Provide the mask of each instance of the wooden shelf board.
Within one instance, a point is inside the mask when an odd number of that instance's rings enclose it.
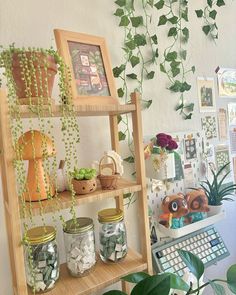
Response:
[[[75,105],[75,111],[78,116],[100,116],[113,115],[117,115],[131,112],[135,111],[135,107],[136,108],[134,104],[126,104],[122,105],[118,104],[112,104],[110,105]],[[37,117],[37,114],[30,110],[28,105],[21,105],[20,108],[21,117],[26,118]],[[59,117],[62,115],[61,106],[59,105],[53,105],[52,107],[52,111],[53,117]],[[43,109],[41,117],[51,117],[51,116],[48,110],[48,106],[42,106]]]
[[[91,294],[108,286],[113,283],[118,282],[121,277],[133,272],[143,271],[147,269],[147,263],[143,262],[141,255],[133,250],[129,249],[128,253],[124,260],[118,263],[114,264],[107,264],[103,263],[99,258],[94,269],[90,274],[81,278],[77,278],[70,276],[66,268],[66,264],[62,264],[60,271],[60,276],[56,284],[55,288],[47,292],[47,295],[82,295]],[[29,289],[28,294],[31,295],[33,294]]]
[[[136,192],[141,190],[141,185],[121,178],[117,183],[117,189],[113,190],[102,190],[100,186],[98,186],[97,190],[89,194],[83,195],[76,195],[76,205],[80,205],[100,200],[107,198],[115,197],[122,194],[131,193]],[[66,192],[59,193],[57,198],[53,198],[49,200],[45,200],[40,202],[36,202],[26,203],[27,210],[32,210],[32,215],[40,215],[41,206],[44,213],[54,212],[58,209],[65,209],[71,207],[71,193],[68,191],[64,191]]]

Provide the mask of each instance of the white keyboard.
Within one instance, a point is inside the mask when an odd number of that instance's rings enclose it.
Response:
[[[185,264],[182,261],[176,250],[181,249],[186,250],[198,256],[202,261],[206,267],[207,267],[226,257],[230,255],[230,254],[223,241],[221,237],[214,227],[210,226],[192,233],[180,238],[176,239],[163,243],[157,243],[152,246],[152,251],[153,265],[156,273],[163,272],[168,272],[175,273],[180,276],[182,276],[187,268]]]

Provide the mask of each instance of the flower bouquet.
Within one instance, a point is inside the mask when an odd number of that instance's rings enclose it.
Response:
[[[155,138],[151,139],[150,143],[147,144],[144,149],[144,153],[146,161],[146,177],[161,180],[166,180],[175,178],[175,163],[174,152],[178,147],[177,143],[170,135],[163,133],[158,133]]]

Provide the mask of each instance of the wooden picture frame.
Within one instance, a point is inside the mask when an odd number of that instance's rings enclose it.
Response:
[[[84,34],[57,29],[55,29],[54,33],[58,50],[65,62],[69,67],[72,76],[71,83],[72,96],[75,104],[84,105],[119,104],[117,97],[117,92],[113,75],[111,64],[105,39],[101,37]]]

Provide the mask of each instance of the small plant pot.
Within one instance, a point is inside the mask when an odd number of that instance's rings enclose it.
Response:
[[[117,188],[117,182],[120,177],[120,174],[117,173],[113,175],[98,175],[98,178],[100,181],[102,189],[107,190],[113,190]]]
[[[73,179],[72,182],[73,187],[76,193],[77,194],[79,195],[88,194],[96,190],[97,186],[97,183],[96,178],[92,178],[94,179],[86,180],[79,180]]]
[[[208,214],[207,212],[208,217],[216,215],[222,212],[223,208],[223,204],[219,205],[208,205],[209,209]]]
[[[18,53],[14,53],[12,59],[12,70],[13,78],[15,82],[16,86],[16,94],[19,99],[19,104],[29,104],[29,96],[32,100],[31,101],[32,104],[38,104],[38,97],[42,98],[44,104],[47,104],[48,98],[51,98],[54,81],[55,76],[57,72],[57,65],[55,60],[53,56],[47,55],[44,53],[39,52],[35,53],[29,52],[25,52],[25,62],[26,66],[30,69],[31,75],[34,71],[33,78],[31,76],[27,86],[22,74],[22,69],[20,65],[22,61]]]

